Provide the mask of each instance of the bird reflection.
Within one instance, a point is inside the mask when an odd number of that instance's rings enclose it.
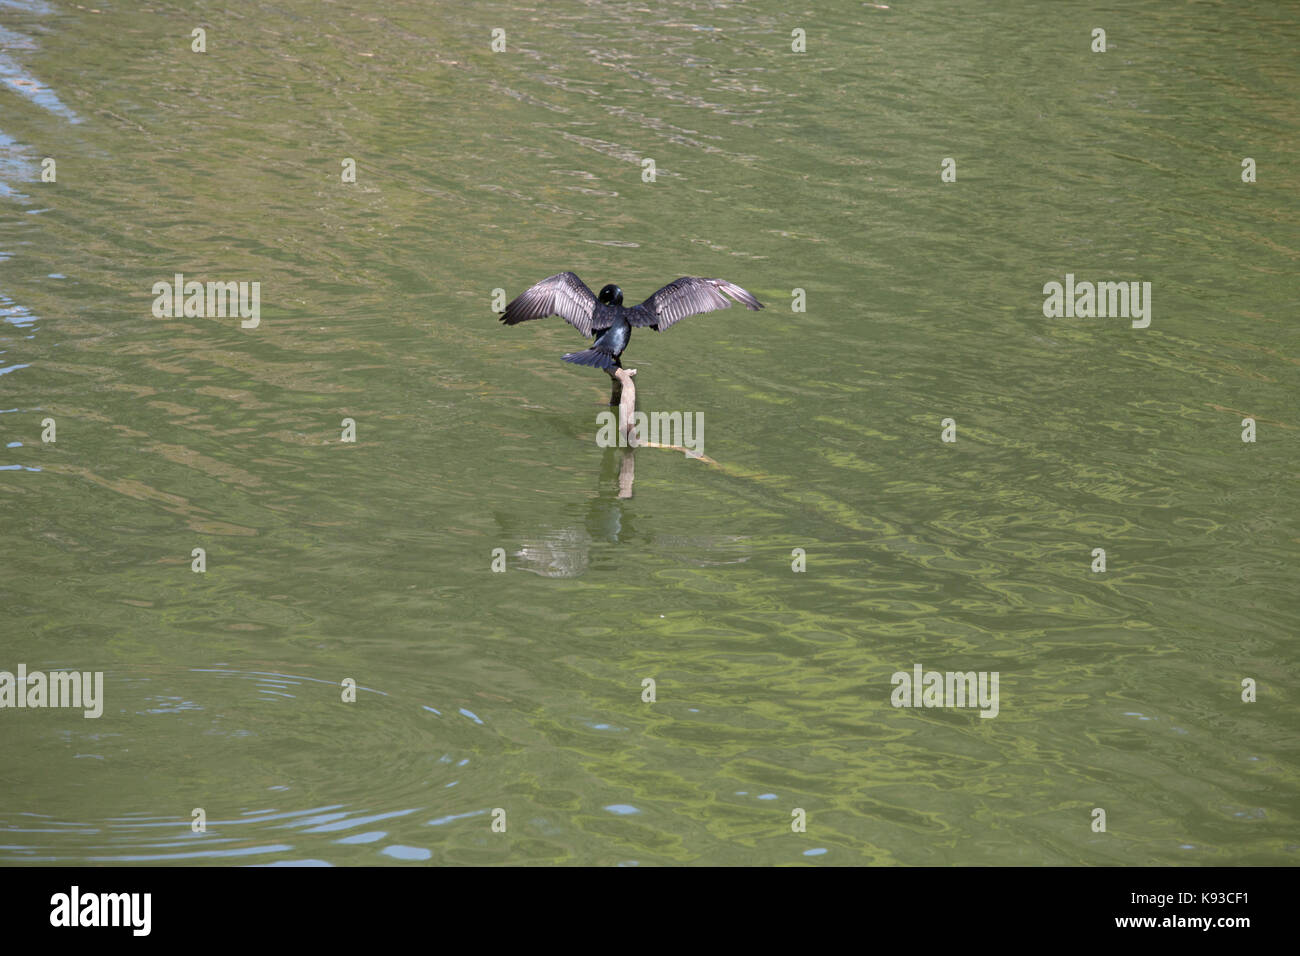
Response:
[[[546,577],[571,578],[581,576],[589,568],[591,547],[594,542],[625,544],[637,540],[633,519],[624,502],[631,497],[635,453],[632,449],[606,448],[602,454],[597,474],[598,493],[580,505],[568,506],[573,520],[565,526],[539,529],[533,520],[526,531],[518,527],[520,521],[498,513],[497,520],[504,534],[513,537],[519,544],[511,556],[511,566]]]

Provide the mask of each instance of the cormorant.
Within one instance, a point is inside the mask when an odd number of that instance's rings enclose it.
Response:
[[[688,316],[731,307],[729,296],[754,311],[764,307],[749,291],[725,280],[684,276],[664,286],[639,305],[624,308],[622,290],[614,284],[604,285],[597,298],[574,272],[562,272],[540,281],[510,302],[499,319],[508,326],[556,314],[561,316],[585,336],[597,336],[591,348],[563,355],[563,360],[576,364],[600,368],[612,376],[621,366],[619,358],[629,343],[632,327],[646,327],[661,331]]]

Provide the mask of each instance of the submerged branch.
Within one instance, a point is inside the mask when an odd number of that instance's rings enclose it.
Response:
[[[717,465],[716,461],[702,454],[697,454],[682,446],[657,443],[640,443],[636,437],[633,416],[636,403],[636,388],[633,378],[638,370],[618,368],[613,374],[615,381],[615,391],[619,398],[619,432],[625,437],[629,448],[662,448],[680,451],[688,457]]]

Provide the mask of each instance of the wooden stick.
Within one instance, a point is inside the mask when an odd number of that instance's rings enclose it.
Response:
[[[619,402],[619,431],[625,436],[629,448],[645,447],[662,448],[680,451],[688,457],[694,458],[710,464],[718,464],[714,460],[703,455],[694,453],[682,446],[657,443],[639,443],[635,433],[635,424],[633,418],[636,401],[636,387],[632,379],[638,370],[619,368],[612,374],[616,382],[615,389],[620,391]]]
[[[634,448],[638,446],[634,430],[633,414],[635,410],[636,394],[636,388],[632,379],[636,374],[637,369],[627,369],[619,368],[612,374],[615,381],[615,389],[619,394],[619,433],[626,436],[628,446]]]

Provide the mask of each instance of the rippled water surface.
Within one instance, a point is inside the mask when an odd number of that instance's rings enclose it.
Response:
[[[1300,847],[1297,521],[1300,8],[1293,4],[820,3],[415,3],[78,4],[0,1],[0,669],[103,671],[105,712],[0,709],[0,862],[772,864],[1292,864]],[[678,275],[725,276],[768,303],[635,333],[623,363],[638,370],[641,408],[703,414],[705,462],[666,449],[603,450],[594,441],[608,379],[559,360],[583,340],[559,319],[503,328],[492,303],[564,268],[637,301]],[[1045,318],[1043,285],[1067,275],[1152,283],[1150,327],[1121,318]],[[891,707],[892,673],[923,669],[1000,673],[1000,712]],[[153,284],[186,279],[261,282],[261,319],[153,316]],[[1106,28],[1108,52],[1090,52],[1092,28]]]

